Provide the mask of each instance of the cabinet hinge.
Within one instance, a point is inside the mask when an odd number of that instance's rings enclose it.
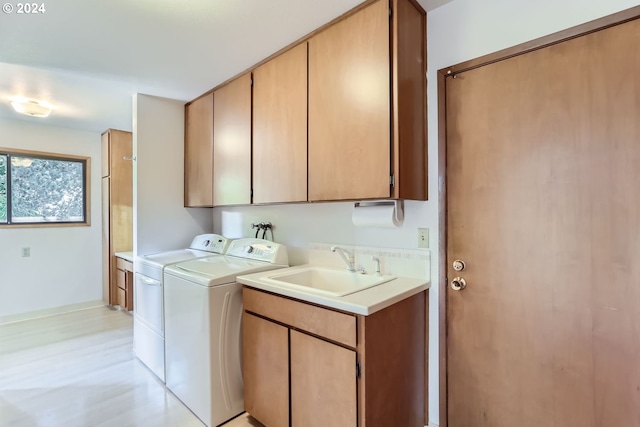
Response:
[[[391,6],[389,8],[389,18],[393,18],[393,10]]]
[[[391,174],[390,177],[390,185],[391,187],[395,187],[395,178],[394,174]]]
[[[252,77],[251,79],[251,87],[255,86],[254,85],[254,81]]]
[[[356,378],[361,378],[361,367],[360,362],[356,362]]]

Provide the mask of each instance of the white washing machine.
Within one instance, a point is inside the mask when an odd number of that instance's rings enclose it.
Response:
[[[184,249],[150,254],[136,257],[134,261],[135,278],[134,283],[134,351],[137,357],[159,378],[164,382],[165,378],[164,301],[163,280],[163,274],[165,266],[184,261],[205,257],[210,257],[216,254],[224,254],[229,246],[230,240],[216,234],[203,234],[195,237],[188,249]]]
[[[235,281],[238,275],[280,268],[289,266],[286,247],[273,242],[260,239],[247,238],[232,241],[224,257],[202,258],[173,265],[166,268],[164,276],[165,288],[166,386],[209,427],[217,426],[238,415],[244,411],[241,349],[241,328],[242,304],[241,285]]]

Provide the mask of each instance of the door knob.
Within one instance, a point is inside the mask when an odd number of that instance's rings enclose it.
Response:
[[[467,284],[465,279],[461,277],[455,277],[451,282],[451,288],[456,291],[459,291],[465,289]]]

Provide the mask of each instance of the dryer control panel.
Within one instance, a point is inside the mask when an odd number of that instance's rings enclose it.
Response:
[[[226,255],[231,256],[282,265],[288,265],[288,256],[286,246],[270,241],[262,239],[250,238],[236,239],[231,242],[227,251]]]

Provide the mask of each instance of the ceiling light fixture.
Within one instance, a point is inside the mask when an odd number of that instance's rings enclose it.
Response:
[[[16,112],[34,117],[46,117],[50,114],[53,109],[51,105],[45,102],[32,99],[16,98],[11,101],[12,106]]]

